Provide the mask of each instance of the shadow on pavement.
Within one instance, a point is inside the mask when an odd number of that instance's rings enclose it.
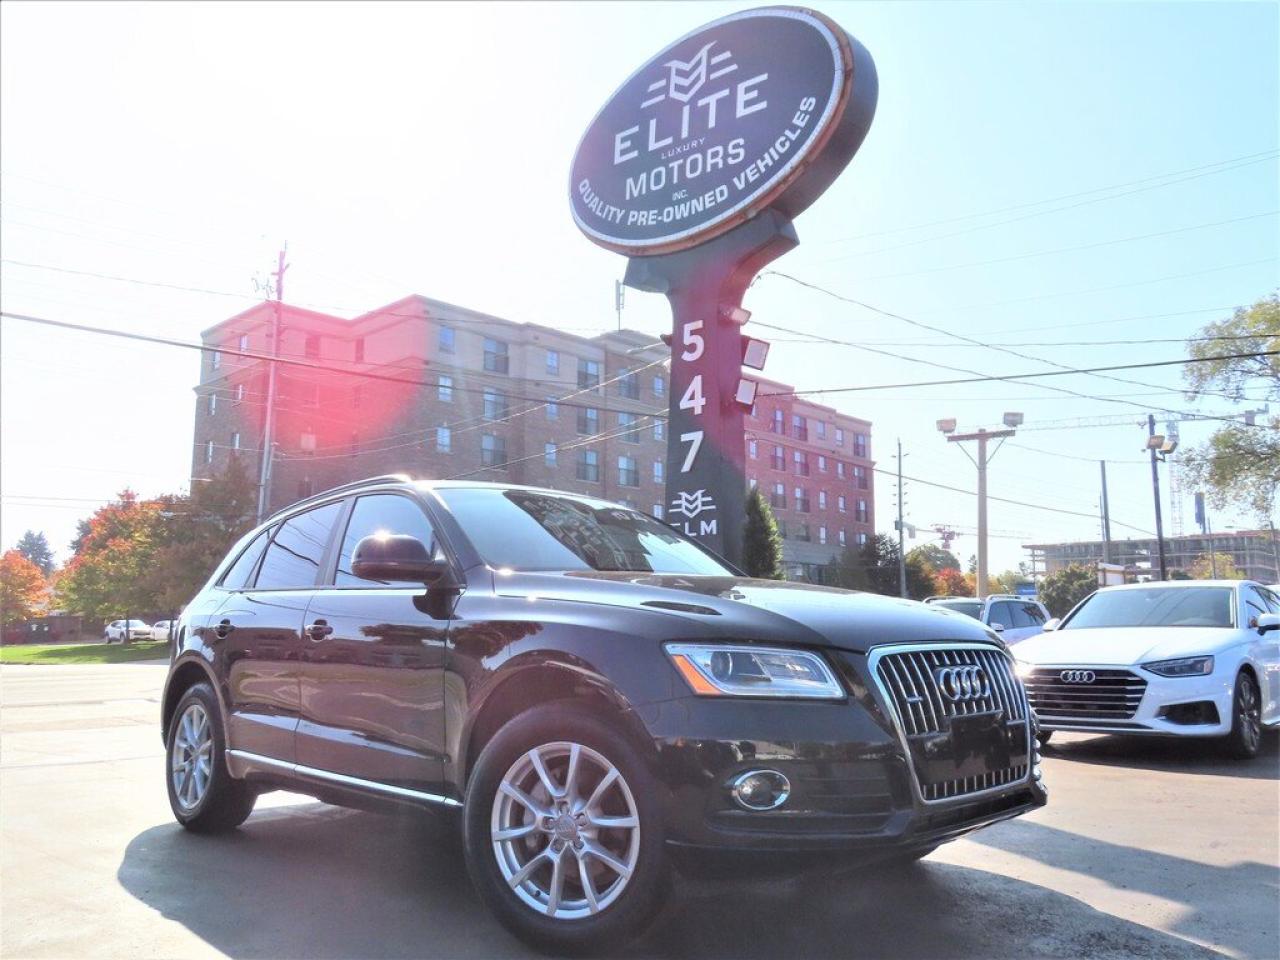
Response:
[[[237,833],[216,837],[195,836],[170,823],[150,828],[131,840],[116,876],[129,893],[230,957],[299,956],[314,958],[476,957],[495,958],[529,955],[529,951],[503,931],[472,892],[454,828],[448,821],[372,815],[310,803],[258,813]],[[643,939],[616,952],[627,957],[769,958],[796,957],[1205,957],[1215,955],[1184,940],[1098,912],[1080,901],[1029,882],[976,869],[929,862],[900,870],[878,867],[837,877],[813,875],[780,881],[676,881],[677,890],[657,924]]]
[[[1217,739],[1189,739],[1112,735],[1066,738],[1060,733],[1053,738],[1044,753],[1046,758],[1103,765],[1120,766],[1160,771],[1265,780],[1280,781],[1280,734],[1270,732],[1264,735],[1260,755],[1252,760],[1239,760],[1228,757]]]
[[[1280,868],[1252,860],[1223,866],[1090,838],[1025,818],[1003,824],[998,830],[980,831],[969,836],[974,842],[1029,858],[1047,866],[1090,876],[1116,888],[1142,892],[1186,907],[1176,926],[1179,930],[1230,949],[1233,956],[1256,957],[1276,956],[1280,938]],[[1269,856],[1259,845],[1257,855]]]

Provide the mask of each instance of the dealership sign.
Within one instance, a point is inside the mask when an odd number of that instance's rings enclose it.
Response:
[[[571,170],[571,203],[575,221],[591,240],[614,251],[641,256],[681,251],[714,238],[771,206],[790,219],[803,210],[831,183],[853,155],[870,125],[878,89],[874,67],[867,52],[835,23],[812,10],[780,7],[745,11],[722,18],[683,37],[652,58],[615,91],[590,124],[576,151]]]

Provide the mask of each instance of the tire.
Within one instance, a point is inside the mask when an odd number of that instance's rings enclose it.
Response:
[[[175,817],[184,828],[198,833],[215,833],[233,829],[245,821],[252,811],[258,794],[244,781],[232,778],[225,764],[226,739],[217,699],[208,683],[196,683],[184,693],[174,712],[166,746],[165,778],[170,805]]]
[[[464,840],[469,873],[478,892],[503,925],[517,937],[541,951],[562,955],[617,948],[648,925],[661,907],[669,886],[663,819],[656,781],[637,749],[617,730],[577,705],[558,703],[535,707],[509,721],[482,750],[468,786],[464,814]],[[571,761],[576,756],[576,786],[565,790]],[[494,840],[498,830],[522,830],[521,835]],[[599,827],[595,820],[606,815],[617,826]],[[558,868],[560,896],[551,901]],[[514,787],[525,799],[517,799],[503,787]],[[565,812],[558,807],[558,796],[564,795]]]
[[[1225,745],[1228,753],[1238,759],[1252,759],[1258,755],[1262,736],[1261,713],[1261,695],[1257,683],[1250,674],[1242,671],[1237,675],[1232,701],[1232,729],[1225,739]]]
[[[1053,735],[1054,731],[1045,731],[1041,730],[1036,733],[1036,738],[1039,744],[1042,748],[1047,746]]]

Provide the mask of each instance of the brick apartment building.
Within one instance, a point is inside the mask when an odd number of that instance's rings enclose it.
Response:
[[[646,334],[624,330],[587,338],[536,324],[517,323],[416,295],[350,320],[283,304],[276,392],[274,447],[267,501],[269,511],[332,486],[374,474],[402,472],[435,479],[461,477],[544,486],[602,497],[662,516],[664,512],[669,349]],[[863,543],[874,529],[869,423],[791,396],[763,396],[788,390],[785,385],[763,380],[760,401],[747,422],[747,474],[769,494],[785,533],[788,574],[812,580],[844,543]],[[224,351],[203,353],[194,424],[193,481],[219,473],[235,452],[258,477],[267,393],[267,362],[275,303],[262,303],[203,332],[203,344]]]

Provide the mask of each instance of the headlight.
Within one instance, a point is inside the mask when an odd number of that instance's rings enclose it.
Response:
[[[1143,664],[1143,668],[1160,676],[1170,677],[1201,676],[1211,674],[1213,670],[1214,660],[1213,656],[1200,656],[1159,661]]]
[[[795,650],[746,646],[678,644],[667,644],[666,650],[680,674],[696,694],[708,696],[736,696],[835,699],[843,698],[844,692],[826,663],[816,654]]]

